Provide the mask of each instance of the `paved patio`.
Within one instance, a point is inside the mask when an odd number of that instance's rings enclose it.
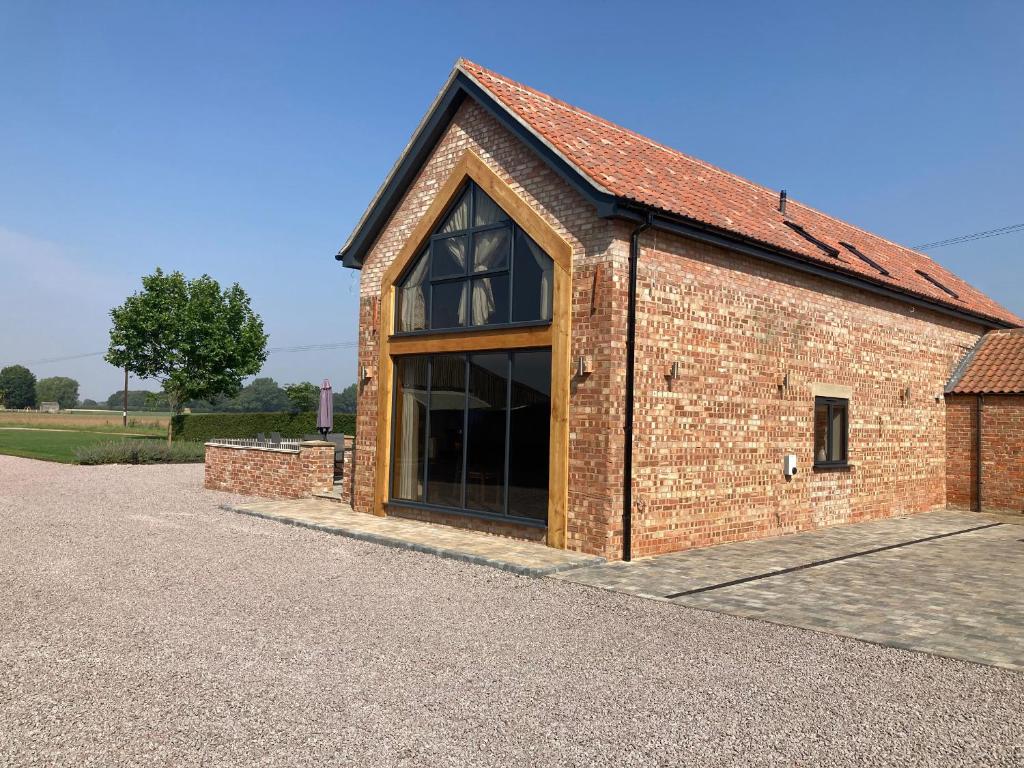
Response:
[[[381,517],[353,511],[350,506],[340,502],[314,498],[293,500],[256,502],[223,506],[232,511],[310,528],[334,534],[385,545],[493,567],[526,576],[543,576],[569,569],[592,566],[605,562],[601,557],[554,549],[541,544],[396,517]]]
[[[837,634],[890,646],[1024,670],[1024,527],[977,514],[942,511],[905,518],[870,522],[752,542],[739,543],[646,559],[630,563],[607,563],[554,576],[577,583],[735,615]]]

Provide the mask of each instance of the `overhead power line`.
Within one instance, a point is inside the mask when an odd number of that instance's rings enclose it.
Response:
[[[1024,223],[973,233],[945,239],[915,246],[916,250],[924,250],[952,245],[1009,234],[1024,230]]]
[[[281,347],[270,348],[267,350],[268,354],[320,351],[339,349],[354,348],[358,346],[358,341],[347,341],[345,342],[338,342]],[[100,352],[82,353],[64,356],[54,357],[25,361],[9,361],[0,363],[0,366],[15,364],[30,365],[42,365],[92,357],[103,356],[106,352]]]

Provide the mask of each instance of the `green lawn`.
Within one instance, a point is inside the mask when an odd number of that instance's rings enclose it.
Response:
[[[159,440],[164,439],[159,437],[134,437],[76,431],[28,430],[0,429],[0,454],[68,463],[75,463],[75,448],[101,443],[120,440]]]

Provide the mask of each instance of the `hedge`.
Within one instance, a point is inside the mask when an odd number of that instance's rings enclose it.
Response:
[[[297,413],[277,412],[273,413],[213,413],[176,415],[172,418],[173,440],[205,442],[221,438],[255,438],[260,432],[267,436],[275,432],[287,438],[293,438],[316,434],[316,412]],[[351,435],[355,434],[355,414],[334,414],[333,433]]]
[[[164,440],[123,440],[96,444],[75,449],[76,463],[84,465],[115,464],[198,463],[204,462],[204,446],[199,443],[186,442],[169,445]]]

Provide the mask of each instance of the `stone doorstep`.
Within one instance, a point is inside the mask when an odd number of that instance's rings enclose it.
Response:
[[[339,502],[344,503],[344,499],[339,491],[334,490],[330,491],[312,492],[312,498],[321,499],[334,502]],[[336,485],[335,487],[340,487]]]
[[[553,549],[542,544],[401,518],[381,518],[352,511],[337,503],[341,500],[328,494],[316,494],[320,498],[332,500],[331,506],[338,505],[337,513],[331,513],[336,519],[327,524],[295,514],[296,500],[280,502],[260,502],[250,506],[222,504],[220,509],[400,549],[404,549],[494,568],[523,576],[540,577],[575,569],[603,564],[606,560],[598,556]],[[474,549],[487,548],[498,550],[484,555]],[[446,541],[431,543],[432,538]],[[385,529],[394,526],[391,532]]]

